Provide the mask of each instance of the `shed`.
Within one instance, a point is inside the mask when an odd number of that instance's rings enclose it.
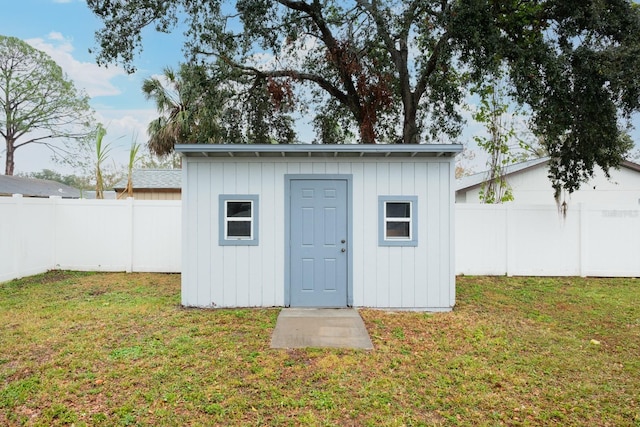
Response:
[[[182,155],[183,179],[182,305],[198,307],[362,307],[438,311],[451,310],[455,303],[454,234],[454,157],[463,149],[459,144],[391,145],[225,145],[189,144],[175,146]]]

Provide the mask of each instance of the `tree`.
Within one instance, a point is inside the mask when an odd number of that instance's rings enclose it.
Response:
[[[227,69],[255,79],[271,79],[278,85],[310,85],[324,95],[316,97],[320,105],[338,106],[334,111],[347,112],[358,129],[360,143],[376,142],[383,133],[387,142],[413,143],[459,136],[463,120],[458,111],[468,85],[481,83],[485,78],[505,66],[506,81],[515,100],[531,109],[533,131],[541,136],[552,159],[550,173],[555,191],[563,188],[571,192],[592,176],[596,164],[606,171],[620,162],[624,153],[617,138],[632,113],[640,109],[640,13],[630,0],[538,0],[534,1],[444,0],[252,0],[196,2],[190,0],[150,1],[87,0],[90,7],[106,25],[96,33],[100,62],[120,61],[131,70],[133,58],[142,45],[141,30],[153,24],[158,31],[169,32],[182,17],[187,22],[187,48],[190,58],[220,70]],[[271,61],[258,61],[268,53]]]
[[[129,158],[127,166],[127,183],[125,188],[121,194],[117,195],[118,199],[125,197],[133,197],[133,170],[136,163],[140,158],[138,157],[138,153],[140,146],[135,140],[130,147]]]
[[[487,136],[478,134],[473,137],[477,145],[489,155],[487,161],[487,175],[480,190],[479,197],[482,202],[492,204],[514,200],[511,188],[505,177],[506,168],[513,163],[524,161],[532,157],[540,157],[538,152],[523,136],[519,131],[516,119],[525,115],[523,111],[510,100],[500,73],[488,79],[486,83],[472,89],[472,93],[476,94],[479,98],[478,106],[472,113],[472,118],[485,126]]]
[[[174,151],[174,152],[165,156],[158,156],[154,155],[147,150],[142,152],[138,159],[137,163],[139,167],[143,168],[152,169],[181,169],[181,158],[179,154]]]
[[[28,173],[19,173],[16,175],[30,178],[54,181],[79,189],[85,189],[90,187],[90,179],[86,177],[74,175],[63,175],[56,171],[49,169],[42,169],[41,171]]]
[[[104,199],[104,191],[105,185],[103,177],[102,168],[111,150],[110,144],[103,144],[103,139],[106,134],[106,130],[102,126],[98,126],[96,133],[95,148],[95,183],[96,199]]]
[[[244,76],[225,74],[225,80],[219,80],[208,74],[206,69],[202,66],[182,64],[178,72],[168,67],[164,70],[163,76],[144,79],[142,89],[147,99],[155,101],[160,117],[152,121],[148,127],[148,148],[151,153],[158,156],[166,156],[172,152],[176,143],[220,143],[231,141],[238,143],[271,143],[276,140],[282,143],[292,143],[295,139],[291,118],[287,114],[290,110],[290,104],[286,98],[290,94],[282,92],[285,88],[279,86],[275,88],[271,86],[272,82],[266,79],[255,79],[245,92],[232,93],[229,86],[235,83],[241,83]],[[244,115],[235,115],[234,111],[244,111]]]
[[[195,86],[186,77],[188,69],[183,65],[178,73],[169,67],[165,68],[162,77],[154,77],[143,80],[142,90],[146,98],[154,101],[160,117],[149,124],[147,132],[149,136],[148,147],[153,154],[160,155],[165,155],[171,152],[176,143],[192,143],[197,141],[200,108],[204,107],[200,90],[195,90]]]
[[[456,157],[456,163],[455,170],[454,174],[456,179],[472,175],[475,173],[471,164],[475,157],[475,153],[472,151],[465,147],[462,153]]]
[[[93,115],[86,95],[77,91],[72,83],[64,74],[61,69],[49,56],[14,37],[0,36],[0,134],[5,139],[6,152],[5,175],[13,175],[15,166],[15,150],[30,144],[42,144],[53,150],[54,154],[65,156],[68,151],[63,147],[56,145],[56,141],[61,140],[67,143],[90,137],[92,131]]]

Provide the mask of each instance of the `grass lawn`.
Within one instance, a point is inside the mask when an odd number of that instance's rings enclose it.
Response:
[[[324,349],[270,350],[269,341],[279,310],[275,309],[210,310],[184,309],[179,306],[180,280],[179,275],[143,274],[95,274],[58,271],[0,284],[0,425],[390,425],[539,425],[640,426],[640,280],[628,279],[458,277],[458,304],[453,312],[434,314],[361,310],[376,350],[368,351]]]

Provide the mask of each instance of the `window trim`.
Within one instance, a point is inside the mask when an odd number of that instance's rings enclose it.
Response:
[[[379,246],[418,246],[418,203],[417,196],[378,196],[379,216],[378,215],[379,228]],[[394,217],[386,218],[386,206],[387,202],[399,202],[410,203],[410,216],[407,221],[403,217],[402,222],[409,222],[409,238],[386,238],[386,225],[389,221],[393,222]]]
[[[257,246],[259,243],[259,196],[248,194],[219,194],[219,246]],[[251,221],[251,230],[249,238],[232,238],[230,239],[226,237],[228,220],[226,213],[226,207],[228,202],[251,202],[251,217],[244,217]],[[245,221],[245,219],[240,220]]]

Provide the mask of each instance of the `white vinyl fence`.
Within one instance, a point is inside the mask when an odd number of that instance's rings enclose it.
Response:
[[[0,197],[0,282],[56,269],[93,271],[180,272],[181,264],[181,201],[96,200],[44,199],[15,197]]]
[[[565,217],[561,216],[554,205],[527,205],[509,204],[499,205],[457,204],[456,209],[456,274],[477,275],[581,276],[619,277],[640,277],[640,206],[611,206],[584,204],[570,205]]]
[[[40,199],[15,197],[0,197],[0,282],[56,269],[95,271],[158,272],[181,272],[181,201]],[[470,275],[500,275],[640,277],[640,206],[609,206],[581,205],[571,206],[565,218],[559,215],[555,206],[506,204],[501,205],[457,204],[456,209],[456,273]]]

